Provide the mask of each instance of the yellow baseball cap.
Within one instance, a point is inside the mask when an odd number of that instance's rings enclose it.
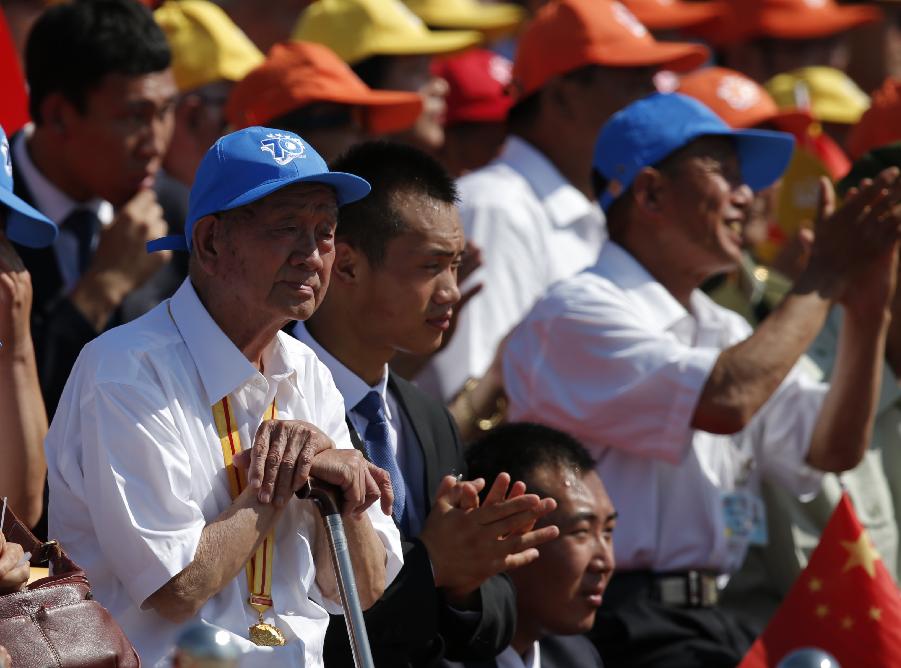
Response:
[[[477,30],[494,34],[509,31],[517,27],[526,17],[526,11],[521,7],[511,3],[484,3],[477,0],[405,0],[407,6],[429,26],[442,29],[464,29]]]
[[[477,31],[430,31],[422,20],[399,0],[317,0],[303,12],[293,32],[293,39],[320,43],[329,47],[343,60],[352,65],[369,57],[379,55],[424,55],[449,53],[463,50],[480,42],[483,36]]]
[[[765,87],[780,108],[795,108],[809,111],[814,119],[825,122],[848,124],[856,124],[870,105],[870,98],[842,71],[832,68],[819,66],[802,68],[789,73],[779,74],[766,83]]]
[[[251,70],[264,61],[264,55],[218,6],[206,0],[168,0],[154,12],[154,17],[165,33],[172,52],[172,69],[179,91],[187,91],[221,80],[239,81]]]

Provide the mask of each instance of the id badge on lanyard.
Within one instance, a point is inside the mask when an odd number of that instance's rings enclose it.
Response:
[[[749,456],[745,461],[741,472],[737,478],[733,490],[721,492],[721,497],[725,536],[730,559],[735,569],[740,566],[749,545],[766,545],[768,541],[765,506],[762,499],[749,488],[750,473],[754,465],[753,461]]]

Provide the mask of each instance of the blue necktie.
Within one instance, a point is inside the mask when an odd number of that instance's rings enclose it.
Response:
[[[60,260],[68,265],[68,273],[75,277],[80,277],[88,267],[93,253],[93,241],[101,226],[99,219],[94,212],[80,208],[76,208],[66,217],[61,225],[58,243],[62,250]]]
[[[396,522],[403,526],[406,494],[405,484],[392,449],[389,436],[389,427],[381,396],[377,391],[371,391],[353,408],[356,412],[363,416],[368,422],[364,435],[364,443],[367,455],[372,462],[389,473],[394,493],[394,499],[392,510]]]

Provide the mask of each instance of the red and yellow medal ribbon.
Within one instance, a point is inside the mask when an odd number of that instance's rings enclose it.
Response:
[[[248,602],[257,612],[262,622],[262,616],[272,605],[271,591],[272,585],[272,575],[275,535],[273,530],[264,539],[246,565],[246,571],[250,595]],[[212,407],[213,414],[220,440],[232,497],[233,500],[241,494],[246,485],[233,461],[235,456],[242,448],[234,414],[228,395]],[[274,400],[262,419],[267,420],[275,419],[278,414]]]

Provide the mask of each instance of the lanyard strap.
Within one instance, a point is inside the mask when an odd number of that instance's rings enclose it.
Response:
[[[272,573],[275,537],[273,529],[263,540],[246,565],[248,587],[250,594],[248,601],[261,617],[273,604],[271,596]],[[227,396],[212,406],[213,414],[219,436],[229,482],[231,495],[233,500],[239,496],[246,486],[233,462],[234,456],[242,450],[240,439],[229,396]],[[275,419],[278,414],[274,399],[263,419],[268,420]]]

